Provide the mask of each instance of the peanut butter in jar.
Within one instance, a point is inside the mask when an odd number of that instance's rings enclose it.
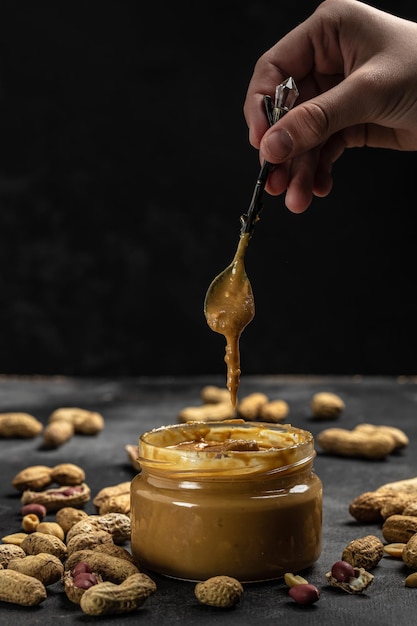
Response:
[[[316,455],[312,433],[291,426],[236,421],[209,423],[191,423],[165,426],[143,433],[139,440],[139,460],[142,470],[133,480],[131,486],[131,550],[139,566],[163,575],[194,581],[204,580],[214,575],[228,575],[246,583],[280,578],[287,572],[297,573],[312,565],[321,554],[322,514],[322,483],[313,470],[313,461]]]

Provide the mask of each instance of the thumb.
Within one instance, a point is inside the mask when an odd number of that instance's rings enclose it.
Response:
[[[280,163],[297,156],[321,145],[332,135],[340,130],[367,120],[365,111],[366,105],[364,100],[354,96],[353,91],[357,92],[357,88],[350,89],[348,84],[344,85],[340,84],[318,96],[300,104],[290,111],[273,126],[265,132],[260,145],[260,153],[262,158],[272,163]],[[345,79],[344,83],[351,82]],[[352,103],[356,103],[355,107]]]

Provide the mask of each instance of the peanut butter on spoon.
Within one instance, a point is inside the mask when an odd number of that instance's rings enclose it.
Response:
[[[208,325],[214,331],[224,335],[226,339],[226,350],[225,361],[227,365],[227,386],[230,392],[233,406],[237,404],[237,392],[240,380],[240,356],[239,341],[244,328],[248,325],[255,315],[254,299],[251,285],[245,270],[244,257],[250,238],[250,233],[244,233],[240,237],[238,246],[235,255],[231,264],[213,280],[206,294],[204,309]]]
[[[244,329],[254,317],[255,312],[254,299],[251,285],[245,270],[244,259],[245,253],[255,225],[259,219],[262,208],[261,197],[272,165],[264,160],[260,170],[249,208],[246,214],[240,216],[242,225],[239,242],[235,255],[231,264],[214,279],[208,288],[204,304],[204,311],[208,325],[214,331],[224,335],[226,339],[227,388],[229,389],[233,406],[237,405],[237,393],[240,381],[240,359],[239,340]],[[273,125],[286,113],[292,108],[298,96],[298,90],[293,79],[290,77],[277,86],[275,92],[275,101],[272,106],[271,96],[264,96],[264,103],[269,124]]]

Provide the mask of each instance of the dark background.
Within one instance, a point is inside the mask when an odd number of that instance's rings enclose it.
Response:
[[[231,261],[238,240],[240,215],[247,210],[259,167],[258,154],[249,144],[242,106],[255,61],[271,44],[310,14],[318,2],[264,0],[194,3],[115,1],[13,1],[0,3],[0,373],[15,374],[119,375],[224,374],[224,337],[209,330],[202,311],[207,284]],[[265,197],[263,215],[247,253],[246,266],[255,294],[256,316],[241,338],[242,373],[416,374],[415,214],[416,154],[364,149],[346,152],[334,168],[334,189],[327,199],[316,199],[306,214],[292,215],[278,198]],[[409,0],[378,2],[380,8],[417,20],[417,4]]]

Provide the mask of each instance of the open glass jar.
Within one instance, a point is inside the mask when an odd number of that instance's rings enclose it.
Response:
[[[229,422],[179,424],[160,427],[142,434],[139,440],[139,460],[142,470],[133,480],[131,486],[131,545],[133,555],[140,566],[166,576],[196,581],[219,575],[232,576],[245,583],[280,578],[287,572],[297,573],[312,565],[321,554],[322,516],[322,483],[313,470],[313,461],[316,455],[313,436],[307,431],[290,426],[233,420]]]

